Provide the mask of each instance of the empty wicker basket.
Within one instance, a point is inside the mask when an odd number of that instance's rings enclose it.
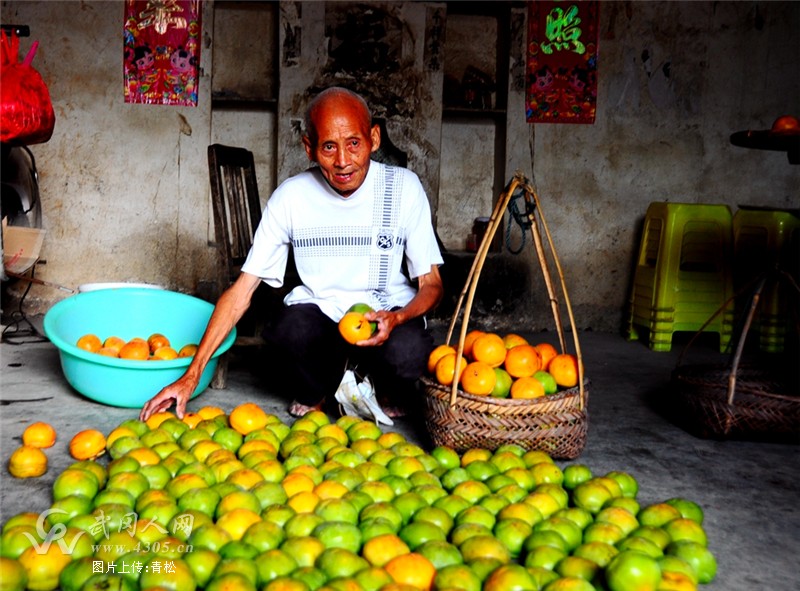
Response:
[[[766,281],[774,278],[788,282],[799,295],[800,291],[791,276],[781,271],[769,271],[758,280],[750,304],[730,365],[712,364],[681,365],[681,359],[695,338],[689,342],[672,374],[672,388],[681,406],[687,429],[701,437],[721,439],[728,438],[763,438],[789,440],[800,443],[800,393],[794,379],[788,373],[797,367],[796,353],[786,352],[785,358],[769,363],[741,363],[745,342]]]

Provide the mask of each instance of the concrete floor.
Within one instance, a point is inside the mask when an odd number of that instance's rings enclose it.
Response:
[[[800,465],[797,445],[782,443],[707,440],[693,436],[672,421],[663,411],[670,406],[669,376],[686,341],[666,353],[654,353],[640,342],[629,342],[615,334],[588,332],[580,335],[585,364],[591,382],[589,438],[584,451],[575,462],[588,465],[596,475],[619,469],[633,474],[641,484],[638,499],[642,506],[679,496],[696,501],[705,511],[709,545],[720,564],[715,582],[702,588],[714,591],[788,591],[797,589],[800,582],[797,557],[800,550]],[[123,420],[137,416],[138,410],[108,407],[89,401],[71,389],[61,374],[57,351],[49,342],[14,345],[4,342],[0,347],[2,365],[0,403],[0,450],[4,464],[18,444],[24,427],[35,420],[44,420],[55,426],[60,438],[47,453],[51,468],[39,479],[17,480],[0,470],[0,522],[21,511],[43,511],[50,506],[50,488],[56,476],[72,462],[66,447],[71,435],[89,426],[107,433]],[[254,401],[289,423],[285,399],[266,392],[241,355],[232,360],[228,387],[224,390],[209,390],[190,402],[189,410],[214,404],[228,411],[241,402]],[[727,359],[716,351],[716,343],[699,341],[687,356],[688,363],[711,360],[723,362]],[[394,427],[416,442],[425,443],[426,433],[403,418]]]

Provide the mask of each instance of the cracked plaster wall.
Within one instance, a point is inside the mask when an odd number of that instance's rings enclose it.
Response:
[[[328,67],[325,40],[332,21],[322,2],[281,2],[277,114],[211,113],[210,98],[213,50],[224,41],[212,39],[213,3],[204,3],[204,39],[199,108],[124,105],[122,91],[122,4],[118,2],[35,2],[10,0],[0,3],[3,23],[28,24],[41,45],[34,64],[50,86],[57,119],[53,139],[33,148],[39,164],[46,238],[38,278],[69,286],[95,281],[149,281],[192,294],[213,278],[213,224],[210,218],[206,146],[222,139],[258,147],[262,192],[307,164],[299,142],[299,118],[310,90],[339,80],[381,90],[375,98],[398,97],[375,114],[392,114],[388,132],[427,186],[436,213],[459,205],[437,203],[466,177],[475,176],[481,156],[459,158],[459,150],[472,149],[477,135],[470,126],[440,126],[442,78],[427,60],[425,36],[438,3],[384,3],[399,31],[399,57],[412,74],[367,72],[358,81]],[[800,114],[800,81],[795,60],[800,53],[800,2],[602,2],[601,11],[598,110],[595,125],[530,125],[525,122],[520,70],[524,65],[524,47],[512,44],[505,165],[508,178],[518,168],[535,180],[564,271],[579,327],[617,331],[624,314],[636,241],[647,204],[660,200],[798,207],[800,166],[789,164],[785,153],[744,149],[730,145],[729,134],[742,129],[767,129],[779,114]],[[503,255],[491,266],[478,308],[498,322],[537,329],[553,326],[541,278],[533,259]],[[33,286],[26,301],[27,312],[43,311],[65,294],[47,287]],[[458,236],[462,230],[440,218],[440,231]],[[515,9],[516,26],[524,31],[524,10]],[[332,3],[341,20],[350,3]],[[420,122],[409,123],[407,115],[413,112]]]

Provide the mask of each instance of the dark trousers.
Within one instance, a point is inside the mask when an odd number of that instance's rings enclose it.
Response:
[[[279,374],[284,378],[277,386],[290,397],[303,404],[314,405],[326,398],[328,403],[335,402],[334,395],[348,363],[361,376],[369,376],[375,387],[376,393],[382,404],[407,405],[416,394],[416,381],[426,370],[428,356],[433,348],[433,337],[426,328],[424,319],[418,318],[396,327],[383,345],[375,347],[359,347],[348,344],[339,333],[337,325],[314,304],[299,304],[284,307],[264,332],[270,357],[276,362],[269,364],[269,375]]]

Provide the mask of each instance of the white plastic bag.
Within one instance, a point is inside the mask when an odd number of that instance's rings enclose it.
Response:
[[[346,369],[341,382],[335,394],[335,398],[340,404],[345,414],[364,418],[391,426],[394,422],[383,411],[377,401],[374,388],[368,377],[364,378],[360,383],[357,382],[355,372],[351,369]]]

